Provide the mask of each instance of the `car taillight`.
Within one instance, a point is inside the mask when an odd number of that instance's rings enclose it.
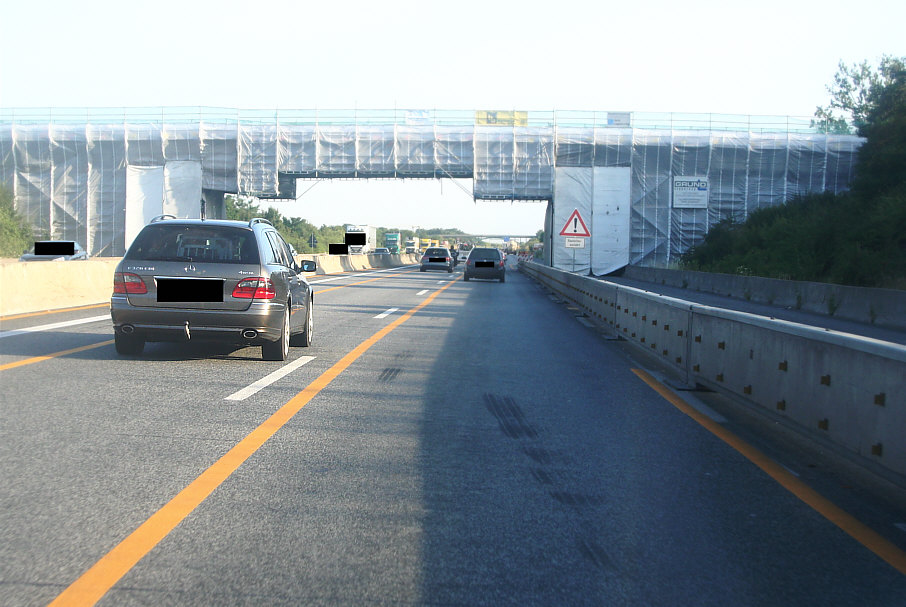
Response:
[[[115,272],[114,277],[114,294],[147,294],[147,288],[141,277],[132,273]]]
[[[502,258],[499,263],[500,267],[503,267],[504,265],[504,261]]]
[[[276,297],[276,292],[273,284],[271,280],[263,277],[254,277],[241,280],[236,286],[232,292],[232,297],[237,298],[260,299],[272,299]]]

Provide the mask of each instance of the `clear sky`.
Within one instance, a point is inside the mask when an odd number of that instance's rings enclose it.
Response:
[[[685,0],[619,2],[563,0],[545,3],[468,0],[429,3],[423,0],[345,1],[268,0],[238,1],[9,0],[0,7],[0,107],[113,107],[202,106],[250,109],[402,108],[641,111],[809,116],[828,101],[827,90],[841,60],[849,64],[867,60],[875,66],[882,55],[906,56],[906,3],[902,0],[765,0],[753,2]],[[392,214],[371,216],[374,209],[403,203],[415,207],[407,216],[415,226],[533,233],[542,227],[543,204],[477,204],[451,183],[428,182],[391,187],[374,182],[321,183],[298,201],[280,204],[281,211],[319,223],[360,222],[359,216],[385,226],[401,222]]]

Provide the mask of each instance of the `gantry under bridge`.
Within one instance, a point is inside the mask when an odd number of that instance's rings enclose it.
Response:
[[[224,192],[267,198],[295,198],[297,179],[422,178],[470,178],[475,199],[547,202],[548,256],[554,266],[597,271],[618,262],[662,265],[701,239],[711,225],[728,216],[741,221],[754,209],[783,203],[798,193],[845,190],[852,178],[860,137],[818,133],[807,118],[597,112],[439,111],[368,110],[338,111],[250,111],[171,108],[147,110],[0,110],[0,180],[13,190],[16,209],[25,214],[38,231],[53,238],[78,240],[94,255],[122,255],[131,238],[153,215],[197,216],[204,198],[210,218],[221,214]],[[587,240],[558,243],[559,233],[574,211],[580,214],[589,234]],[[697,185],[691,196],[676,196],[676,180]]]

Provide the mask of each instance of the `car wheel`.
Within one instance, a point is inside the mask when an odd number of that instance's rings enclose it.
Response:
[[[305,347],[310,347],[312,342],[313,322],[313,303],[309,302],[307,309],[306,318],[303,332],[292,337],[291,340],[291,345]]]
[[[287,302],[284,313],[283,324],[280,338],[273,342],[267,342],[262,345],[262,359],[272,361],[285,361],[289,352],[290,330],[289,307],[289,303]]]
[[[503,274],[499,280],[502,283],[506,282],[505,281],[505,274]]]
[[[421,269],[420,267],[420,272],[425,272],[426,270],[423,266]]]
[[[448,273],[452,273],[453,272],[453,268],[451,267],[447,269]]]
[[[127,335],[119,333],[115,333],[115,348],[118,354],[123,355],[138,355],[142,353],[145,343],[144,338],[133,335]]]
[[[470,279],[468,275],[464,274],[463,277],[464,281],[469,281]]]

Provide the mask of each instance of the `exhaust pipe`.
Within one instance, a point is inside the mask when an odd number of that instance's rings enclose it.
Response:
[[[122,326],[121,326],[120,330],[122,334],[132,334],[134,331],[134,326],[127,324]]]
[[[256,330],[250,329],[245,329],[241,333],[243,337],[250,340],[255,338],[258,336],[258,332]]]

